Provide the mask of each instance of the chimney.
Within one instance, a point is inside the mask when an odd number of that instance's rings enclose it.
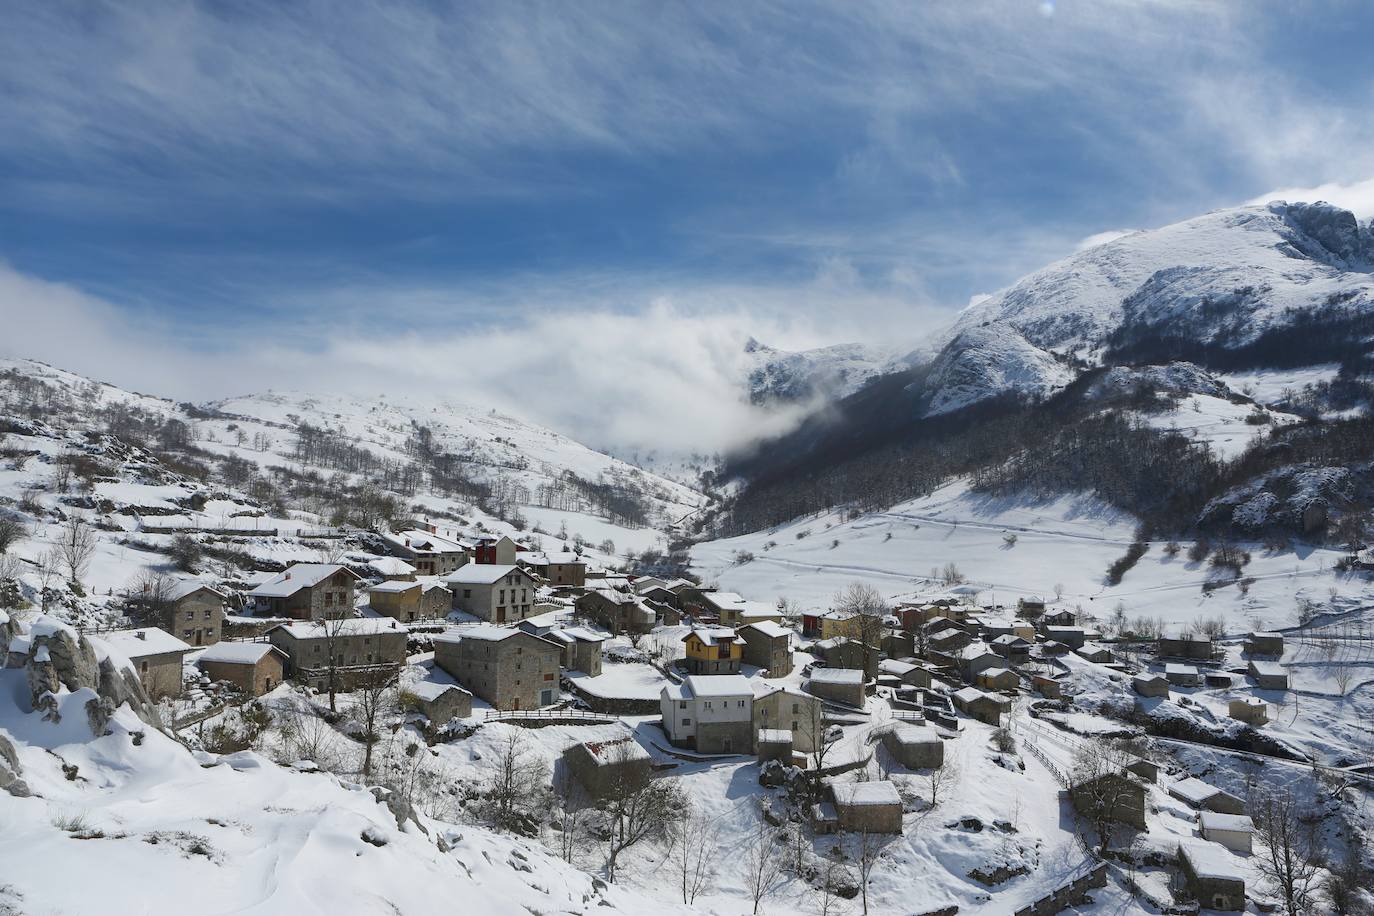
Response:
[[[146,640],[146,631],[141,630],[137,630],[135,633],[136,638],[142,640]]]

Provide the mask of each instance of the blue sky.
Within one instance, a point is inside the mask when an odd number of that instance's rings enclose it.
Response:
[[[266,338],[285,353],[332,354],[359,340],[412,347],[421,379],[461,343],[579,313],[618,316],[626,347],[666,328],[727,348],[742,334],[796,347],[852,339],[912,344],[977,294],[997,289],[1103,231],[1154,226],[1272,192],[1321,186],[1341,203],[1374,205],[1374,65],[1362,43],[1374,30],[1374,10],[1364,3],[1085,2],[887,3],[357,3],[49,3],[12,6],[0,15],[0,178],[0,310],[22,324],[52,295],[90,310],[105,336],[57,351],[40,321],[8,347],[192,397],[245,388],[247,379],[189,370],[169,355],[161,377],[122,356],[154,343],[161,354],[241,356],[245,343]],[[297,385],[302,379],[260,367],[257,380]]]

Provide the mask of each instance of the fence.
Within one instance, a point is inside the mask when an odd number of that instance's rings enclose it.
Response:
[[[536,710],[487,710],[484,715],[484,721],[538,721],[550,723],[563,722],[579,722],[585,724],[611,724],[619,720],[615,716],[579,710],[561,709],[540,709]]]

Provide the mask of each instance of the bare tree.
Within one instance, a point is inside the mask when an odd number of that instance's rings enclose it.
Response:
[[[825,766],[826,761],[831,751],[842,738],[842,729],[827,725],[822,704],[818,702],[811,702],[798,720],[800,736],[809,740],[812,747],[813,771],[821,771]]]
[[[137,626],[158,626],[173,632],[171,617],[174,612],[174,603],[172,599],[172,581],[166,576],[156,572],[149,571],[140,575],[126,588],[124,604],[125,616]]]
[[[498,826],[506,829],[517,830],[528,827],[529,814],[539,806],[545,789],[549,782],[548,766],[544,760],[528,749],[523,733],[513,727],[502,745],[493,766],[487,796],[490,819]]]
[[[326,682],[330,712],[337,712],[337,694],[342,686],[341,670],[344,666],[343,651],[347,627],[346,623],[347,617],[321,619],[314,622],[325,649]]]
[[[938,803],[940,796],[959,781],[961,772],[957,759],[950,755],[946,755],[939,766],[930,769],[926,776],[930,792],[930,805],[933,809]]]
[[[0,513],[0,555],[5,555],[14,544],[28,536],[29,531],[22,519],[15,515],[8,513]]]
[[[859,835],[857,863],[858,862],[862,904],[862,909],[865,916],[869,913],[869,882],[870,876],[882,850],[882,838],[865,828]]]
[[[756,821],[743,852],[743,863],[745,871],[745,885],[753,903],[753,913],[758,914],[763,901],[775,894],[781,885],[783,858],[778,848],[776,832],[760,814]]]
[[[886,600],[877,588],[869,584],[855,581],[834,596],[832,603],[835,610],[845,613],[857,615],[860,641],[865,648],[865,672],[868,677],[876,676],[883,631],[883,620],[891,610]]]
[[[1133,761],[1133,756],[1115,743],[1105,739],[1089,739],[1080,744],[1075,754],[1073,769],[1069,781],[1069,788],[1076,810],[1090,823],[1096,834],[1101,851],[1105,852],[1111,841],[1114,827],[1131,808],[1137,789],[1124,768]]]
[[[37,568],[40,586],[40,605],[42,612],[46,613],[49,609],[52,599],[52,589],[60,577],[62,566],[61,554],[58,548],[52,546],[39,557]]]
[[[564,765],[560,768],[555,790],[561,802],[557,826],[559,833],[559,855],[565,861],[572,864],[585,828],[584,822],[586,811],[581,798],[581,792],[570,768]]]
[[[96,550],[97,540],[91,525],[83,518],[73,514],[62,528],[56,545],[71,585],[76,589],[80,588],[80,581],[86,573]]]
[[[666,836],[684,803],[684,795],[676,782],[666,779],[650,779],[640,770],[628,765],[633,749],[627,741],[608,746],[605,752],[611,756],[609,766],[612,777],[605,811],[608,823],[606,871],[608,881],[615,882],[620,856],[627,850],[646,840]]]
[[[1311,912],[1316,881],[1323,862],[1320,844],[1316,835],[1316,821],[1306,822],[1302,815],[1303,806],[1290,790],[1266,792],[1251,800],[1251,810],[1256,829],[1255,836],[1262,850],[1255,860],[1259,871],[1283,899],[1285,911],[1291,916]]]
[[[378,726],[383,715],[397,707],[397,693],[395,689],[396,671],[377,667],[362,674],[355,683],[353,712],[364,749],[362,775],[365,780],[371,777],[372,772],[374,749],[380,738]]]
[[[843,899],[838,892],[847,885],[848,871],[841,863],[827,860],[825,869],[821,877],[821,885],[816,889],[819,896],[818,907],[820,916],[830,916],[843,911]]]
[[[669,857],[680,886],[684,904],[691,905],[714,877],[716,856],[719,850],[719,828],[716,818],[687,799],[671,827],[672,846]]]

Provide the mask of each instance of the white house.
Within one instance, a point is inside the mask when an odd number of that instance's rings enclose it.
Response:
[[[727,675],[690,675],[680,684],[668,684],[661,690],[660,701],[663,730],[672,744],[691,748],[704,753],[746,753],[753,747],[752,705],[753,692],[748,680],[739,674]]]

